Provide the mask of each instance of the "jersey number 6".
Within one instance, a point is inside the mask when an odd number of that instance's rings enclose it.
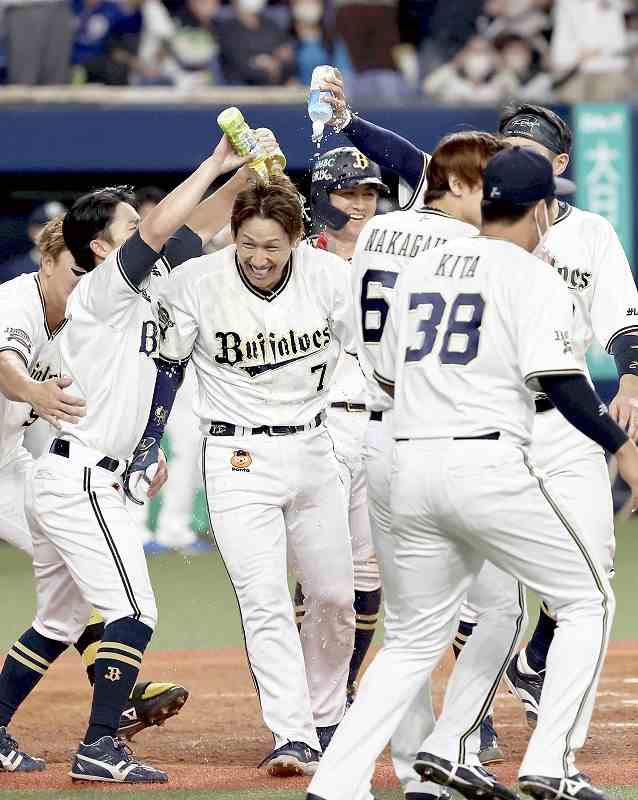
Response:
[[[456,297],[450,311],[448,322],[439,353],[439,359],[442,364],[467,365],[477,356],[480,336],[480,330],[485,304],[481,295],[476,293],[461,293]],[[411,293],[409,299],[409,311],[430,307],[429,317],[420,319],[416,331],[424,335],[419,347],[406,349],[405,362],[417,362],[432,352],[439,332],[438,328],[445,312],[446,302],[440,293]]]

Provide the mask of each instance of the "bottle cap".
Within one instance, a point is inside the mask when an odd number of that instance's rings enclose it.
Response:
[[[324,122],[320,121],[314,121],[312,125],[313,132],[312,135],[312,141],[320,141],[323,135],[324,126]]]

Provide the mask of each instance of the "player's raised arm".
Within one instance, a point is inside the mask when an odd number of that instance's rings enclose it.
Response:
[[[349,110],[343,80],[337,70],[334,78],[325,81],[320,88],[331,93],[331,97],[326,98],[335,111],[331,124],[347,137],[362,152],[382,167],[395,172],[415,191],[424,178],[428,160],[427,154],[399,134],[376,125],[354,114]]]
[[[246,163],[250,157],[240,157],[234,154],[225,136],[223,136],[214,151],[194,172],[155,207],[139,224],[139,233],[142,240],[150,247],[156,251],[160,250],[172,234],[188,221],[210,184],[219,176]],[[142,277],[137,282],[139,286]]]

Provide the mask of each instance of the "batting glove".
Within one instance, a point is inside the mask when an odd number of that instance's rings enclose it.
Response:
[[[161,448],[159,444],[159,440],[153,437],[145,437],[139,443],[134,452],[125,474],[123,485],[125,494],[134,504],[143,505],[147,497],[148,489],[154,478],[159,466]]]

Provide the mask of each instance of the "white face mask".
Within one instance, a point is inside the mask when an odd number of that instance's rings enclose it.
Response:
[[[479,81],[485,78],[493,70],[493,61],[491,55],[488,53],[477,52],[468,54],[463,61],[463,69],[470,79],[474,81]]]
[[[240,11],[247,13],[254,14],[258,14],[264,7],[266,3],[266,0],[240,0],[239,5]]]
[[[304,2],[293,6],[292,11],[293,17],[299,22],[311,25],[316,25],[321,20],[323,13],[323,8],[321,4],[308,2]]]
[[[551,229],[551,225],[548,210],[546,203],[543,203],[542,208],[544,231],[541,230],[537,215],[535,210],[534,218],[539,239],[538,243],[532,252],[532,254],[544,261],[551,264],[551,254],[546,247],[546,241]]]

